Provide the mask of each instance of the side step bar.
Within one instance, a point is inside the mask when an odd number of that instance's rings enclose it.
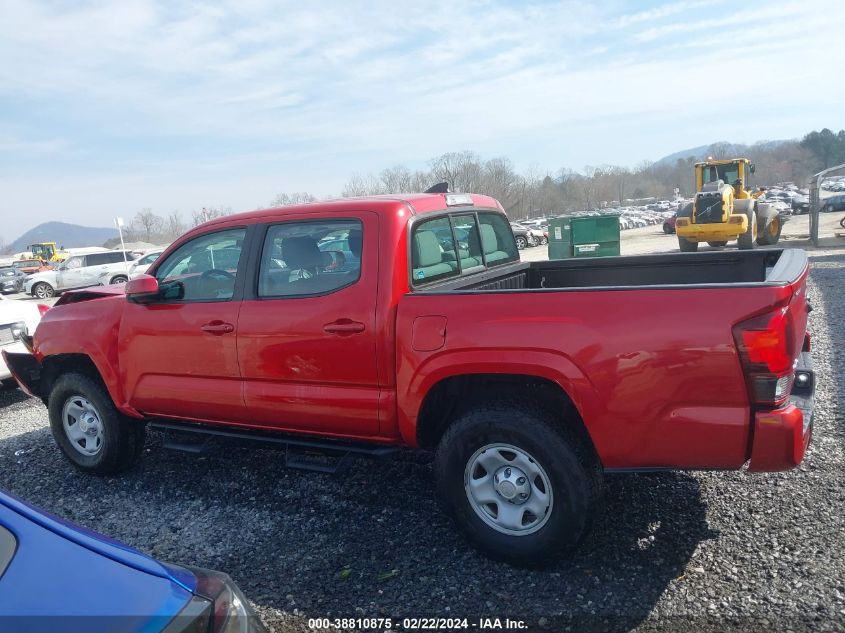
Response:
[[[285,467],[321,473],[338,474],[349,468],[353,457],[385,458],[400,452],[399,447],[307,438],[270,433],[230,430],[189,423],[155,421],[148,424],[151,429],[164,433],[164,448],[196,454],[206,454],[217,448],[217,439],[224,439],[251,442],[285,450]],[[175,434],[193,434],[199,437],[197,442],[191,442],[175,437]],[[330,458],[330,461],[321,460],[304,454],[307,452]]]

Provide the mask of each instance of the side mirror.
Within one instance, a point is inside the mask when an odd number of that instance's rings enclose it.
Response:
[[[128,301],[141,304],[150,303],[160,298],[160,290],[157,278],[147,275],[141,275],[133,279],[130,279],[125,285],[125,293]]]
[[[749,165],[750,173],[753,174],[754,174],[756,170],[756,165],[752,163]]]

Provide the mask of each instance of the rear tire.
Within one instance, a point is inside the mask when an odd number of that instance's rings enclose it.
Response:
[[[772,245],[777,244],[781,235],[783,224],[782,220],[778,214],[769,219],[769,221],[757,238],[757,243],[760,245]]]
[[[525,237],[521,236],[517,236],[515,242],[516,240],[516,245],[519,250],[524,250],[528,244],[528,243]]]
[[[664,223],[663,225],[663,229],[664,233],[668,234],[672,234],[675,232],[673,227],[669,224],[668,223]]]
[[[54,383],[48,399],[48,410],[52,434],[66,458],[75,466],[82,471],[99,475],[115,474],[127,470],[136,463],[143,449],[146,428],[142,421],[128,418],[117,410],[104,386],[87,375],[76,373],[66,373],[58,377]]]
[[[679,248],[681,252],[697,252],[698,248],[698,242],[692,242],[687,239],[682,237],[678,237]]]
[[[18,384],[14,378],[9,378],[7,379],[3,379],[0,383],[0,387],[4,390],[11,390],[17,388]]]
[[[532,567],[543,566],[574,550],[588,530],[600,504],[602,483],[601,468],[591,448],[551,412],[531,401],[510,400],[482,403],[460,416],[445,433],[438,446],[434,462],[436,490],[443,508],[473,545],[490,557],[518,566]]]

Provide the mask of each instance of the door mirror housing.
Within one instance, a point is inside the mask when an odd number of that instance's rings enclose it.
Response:
[[[125,285],[125,293],[128,301],[141,304],[153,302],[160,298],[160,290],[158,281],[155,277],[148,275],[141,275],[128,281]]]

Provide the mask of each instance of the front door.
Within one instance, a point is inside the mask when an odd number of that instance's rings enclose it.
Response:
[[[247,232],[246,228],[232,228],[204,234],[187,241],[160,263],[155,272],[162,290],[162,300],[148,304],[130,303],[126,306],[120,329],[120,360],[127,401],[134,408],[147,415],[222,422],[244,423],[247,417],[241,392],[241,379],[238,363],[236,339],[246,257],[243,246]]]
[[[244,396],[251,418],[257,424],[269,428],[350,436],[374,436],[379,430],[379,383],[377,374],[375,316],[378,265],[377,252],[378,222],[375,213],[348,213],[333,219],[309,220],[306,214],[266,227],[254,286],[246,289],[239,321],[238,354],[244,385]]]
[[[58,267],[57,274],[57,284],[59,290],[77,288],[83,286],[84,270],[86,263],[86,255],[77,255],[69,258]]]

